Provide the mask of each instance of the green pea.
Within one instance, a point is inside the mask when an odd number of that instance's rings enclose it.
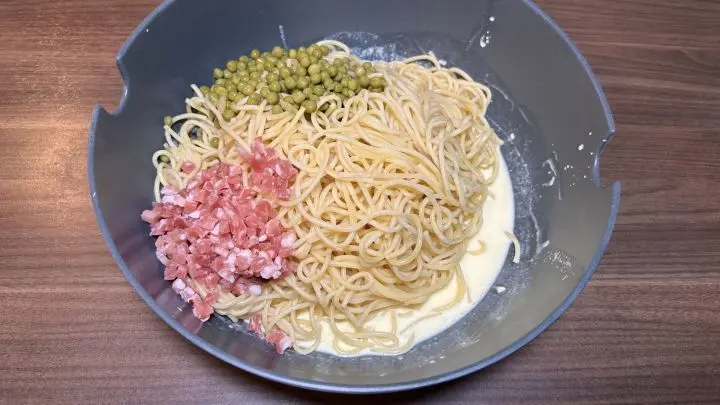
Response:
[[[282,87],[280,83],[281,82],[275,81],[270,83],[269,84],[269,88],[272,92],[276,92],[277,93],[281,91],[282,91]]]
[[[245,96],[248,96],[254,93],[254,86],[248,83],[247,83],[241,87],[240,90]]]
[[[292,99],[294,103],[298,104],[302,103],[305,99],[306,97],[301,91],[297,90],[292,93]]]
[[[269,92],[265,97],[268,103],[272,105],[274,105],[278,103],[279,101],[279,96],[277,92]]]
[[[256,48],[251,51],[250,56],[253,59],[257,59],[261,56],[260,51],[260,50]]]
[[[315,101],[309,100],[305,100],[301,105],[305,110],[306,112],[311,113],[315,112],[317,109],[317,104]]]
[[[322,80],[321,75],[316,73],[314,74],[312,74],[309,79],[313,84],[317,84],[321,82]]]
[[[311,94],[309,97],[309,99],[316,102],[319,101],[319,96],[315,95],[316,94]]]
[[[324,56],[326,56],[328,55],[330,51],[329,47],[328,47],[324,45],[320,45],[319,48]]]
[[[237,70],[240,71],[246,70],[247,68],[247,63],[243,62],[238,62],[237,66]]]
[[[203,95],[207,95],[210,91],[209,87],[204,85],[200,87],[200,90]]]
[[[286,67],[284,67],[279,69],[279,74],[281,78],[285,79],[291,76],[292,75],[291,71]]]
[[[225,109],[222,114],[222,116],[225,120],[229,120],[233,118],[235,115],[235,113],[230,109]]]
[[[371,88],[370,91],[374,93],[382,93],[383,91],[382,89],[378,88]]]
[[[296,86],[297,84],[294,78],[290,77],[287,77],[284,81],[284,83],[287,89],[289,90],[293,90]]]
[[[343,74],[346,75],[347,75],[348,71],[347,66],[343,65],[339,67],[338,68],[338,72]]]
[[[306,98],[309,98],[313,93],[311,88],[307,87],[306,88],[302,90],[302,91]]]
[[[288,52],[288,56],[293,59],[297,57],[297,50],[295,49],[290,49]]]
[[[161,155],[159,159],[161,162],[166,163],[170,163],[170,159],[169,157],[165,155]]]
[[[215,85],[213,91],[219,95],[220,96],[226,96],[227,94],[227,90],[225,87],[217,85]]]
[[[267,65],[272,67],[276,65],[278,61],[278,58],[275,57],[271,55],[272,56],[268,56],[268,57],[265,61],[265,62]]]
[[[278,46],[274,46],[271,51],[271,54],[276,57],[278,57],[282,56],[285,52],[285,51],[282,47]]]
[[[228,79],[232,77],[232,72],[231,72],[227,69],[223,71],[223,78]]]
[[[238,101],[242,98],[241,93],[235,90],[228,92],[228,98],[233,101]]]
[[[304,53],[306,52],[306,48],[304,46],[300,46],[298,49],[299,54],[300,53]]]
[[[349,90],[346,87],[342,92],[343,96],[348,97],[350,96]]]
[[[330,65],[326,60],[323,59],[319,61],[318,64],[320,66],[321,70],[323,70],[327,69]]]
[[[208,96],[208,98],[212,104],[217,105],[219,102],[219,97],[217,93],[211,92]]]
[[[218,78],[220,79],[215,80],[215,84],[220,86],[224,86],[226,82],[226,79],[222,78]]]
[[[342,76],[339,82],[344,87],[348,87],[348,85],[349,81],[347,77],[343,76],[343,78]]]
[[[251,72],[249,76],[251,78],[249,79],[255,80],[260,79],[261,75],[261,73],[257,71],[253,71],[255,72]]]
[[[297,81],[297,86],[299,89],[303,89],[308,88],[308,87],[310,84],[310,79],[307,77],[300,77]]]
[[[364,62],[362,65],[362,66],[367,72],[374,71],[373,65],[369,62]]]
[[[310,64],[317,64],[319,62],[319,58],[318,58],[314,56],[309,56]]]
[[[310,66],[311,62],[310,58],[306,56],[304,57],[300,56],[302,57],[299,57],[298,61],[300,65],[301,66],[306,68]]]
[[[236,75],[242,80],[247,80],[250,76],[250,72],[248,71],[241,71]]]
[[[333,65],[334,66],[329,66],[326,71],[330,77],[334,78],[338,73],[337,67]]]
[[[380,88],[384,86],[383,79],[380,77],[376,77],[370,78],[369,81],[371,87],[374,88]]]
[[[259,73],[263,72],[265,69],[265,64],[261,63],[257,63],[255,67],[255,71]]]
[[[252,105],[259,105],[262,99],[260,95],[261,94],[253,93],[248,97],[247,104]]]
[[[361,88],[367,88],[369,85],[369,80],[367,76],[363,75],[364,76],[359,76],[357,79],[358,83]]]
[[[279,80],[279,75],[274,73],[269,73],[265,78],[268,83],[270,83],[275,82]]]
[[[348,79],[347,82],[346,86],[347,86],[349,90],[353,90],[354,91],[358,89],[358,81],[355,79]]]
[[[342,93],[343,89],[343,86],[339,83],[335,83],[333,90],[336,93]]]
[[[215,68],[213,71],[213,77],[217,79],[223,77],[223,70],[218,68]]]
[[[231,82],[227,82],[224,87],[226,88],[228,92],[232,91],[237,90],[237,86],[236,84]]]
[[[321,70],[319,64],[312,64],[307,68],[307,72],[311,75],[315,74],[319,74]]]
[[[260,90],[260,96],[263,98],[267,98],[268,94],[270,93],[270,89],[267,87],[262,87]]]
[[[325,81],[329,79],[331,80],[331,78],[327,70],[322,70],[320,74],[322,80]]]
[[[209,142],[211,147],[215,148],[216,150],[219,146],[219,138],[215,137],[213,138],[211,138]]]
[[[307,75],[307,69],[301,66],[298,66],[295,71],[295,74],[299,77],[303,77]]]
[[[169,126],[172,124],[172,117],[170,116],[165,116],[163,119],[163,121],[164,125]]]
[[[230,72],[234,72],[237,71],[237,67],[238,63],[236,60],[231,60],[227,62],[226,67]]]
[[[325,92],[325,88],[321,85],[316,85],[318,86],[313,86],[313,94],[317,96],[322,96]]]
[[[332,79],[328,78],[323,81],[323,86],[327,89],[332,89],[332,86],[333,88],[335,83]]]
[[[233,84],[238,85],[241,81],[240,76],[239,74],[235,74],[230,80]]]
[[[244,55],[239,58],[239,62],[247,64],[249,61],[249,60],[248,56]]]

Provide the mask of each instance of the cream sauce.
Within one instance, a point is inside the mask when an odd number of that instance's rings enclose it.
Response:
[[[479,232],[469,244],[469,250],[476,248],[481,240],[485,245],[485,251],[478,255],[466,254],[460,264],[468,289],[468,294],[462,301],[450,308],[442,311],[442,316],[431,316],[437,308],[453,300],[457,290],[457,280],[453,280],[447,287],[433,294],[427,302],[417,309],[397,309],[375,317],[368,322],[367,326],[376,330],[390,331],[392,312],[395,312],[401,346],[414,337],[413,346],[444,331],[473,309],[481,300],[492,286],[504,264],[511,242],[504,232],[513,232],[514,214],[514,204],[512,186],[506,164],[501,157],[500,171],[496,181],[488,188],[493,196],[487,199],[483,207],[483,225]],[[327,322],[322,321],[322,335],[318,351],[341,356],[347,356],[336,351],[333,346],[333,334]],[[366,349],[356,355],[383,354]]]

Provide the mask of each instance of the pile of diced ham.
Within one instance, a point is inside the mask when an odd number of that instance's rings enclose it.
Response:
[[[217,164],[201,172],[182,191],[166,185],[161,191],[162,199],[152,209],[143,211],[141,218],[150,224],[150,234],[156,236],[156,255],[165,267],[164,275],[166,280],[173,280],[173,289],[186,301],[192,304],[194,316],[205,322],[213,312],[212,306],[221,290],[238,295],[247,293],[257,295],[261,293],[260,284],[267,280],[281,278],[295,271],[296,263],[290,259],[296,239],[295,233],[284,229],[276,218],[272,200],[287,200],[290,195],[290,185],[298,172],[288,161],[280,159],[272,148],[265,148],[261,141],[256,141],[249,152],[244,150],[241,155],[251,165],[250,184],[244,184],[242,167],[223,164]],[[289,339],[281,330],[274,330],[266,335],[259,325],[252,324],[252,329],[273,344],[280,354],[292,344]],[[188,276],[205,287],[209,292],[203,299],[187,282]]]

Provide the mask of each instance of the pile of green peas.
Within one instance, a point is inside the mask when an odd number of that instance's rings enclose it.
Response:
[[[302,107],[308,114],[317,111],[319,98],[325,95],[335,94],[344,100],[357,94],[363,89],[382,93],[387,83],[381,75],[368,76],[376,72],[370,62],[361,64],[346,58],[335,58],[332,63],[323,58],[329,54],[330,49],[323,45],[313,44],[306,48],[288,49],[276,46],[266,53],[254,48],[250,53],[228,61],[223,69],[216,67],[213,71],[214,84],[210,86],[201,86],[200,91],[209,98],[211,102],[217,105],[223,96],[233,103],[247,97],[246,104],[258,105],[264,100],[271,106],[273,114],[284,111],[295,111]],[[222,113],[224,119],[229,120],[238,114],[229,106]],[[324,104],[320,110],[325,110],[328,104]]]

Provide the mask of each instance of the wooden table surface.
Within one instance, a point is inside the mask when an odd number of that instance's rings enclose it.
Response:
[[[707,0],[553,0],[539,2],[570,35],[589,60],[604,87],[617,122],[617,135],[601,159],[604,180],[621,180],[623,188],[620,215],[610,247],[588,287],[560,320],[519,352],[489,369],[441,386],[381,398],[397,403],[696,403],[720,404],[720,81],[720,2]],[[197,349],[160,320],[133,291],[113,261],[99,233],[89,201],[85,160],[90,111],[97,101],[113,109],[123,89],[113,57],[131,31],[160,1],[156,0],[68,0],[64,1],[4,0],[0,2],[0,370],[0,403],[309,403],[339,398],[283,387],[241,372]],[[340,399],[348,404],[382,400],[354,397]]]

